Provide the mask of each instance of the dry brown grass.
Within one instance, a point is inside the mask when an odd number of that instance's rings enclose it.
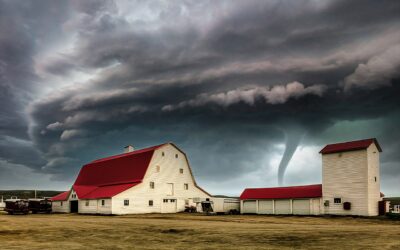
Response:
[[[292,217],[260,216],[252,215],[222,216],[210,216],[186,214],[160,215],[161,214],[118,216],[95,216],[68,214],[32,215],[18,215],[10,216],[3,213],[0,216],[0,249],[7,249],[174,249],[312,249],[400,249],[400,221],[395,221],[376,219],[356,218]]]

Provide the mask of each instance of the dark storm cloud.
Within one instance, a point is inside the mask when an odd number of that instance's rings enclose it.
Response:
[[[65,4],[52,1],[39,1],[34,3],[25,1],[0,1],[0,118],[0,158],[5,160],[0,167],[0,175],[4,165],[9,163],[25,165],[31,168],[40,168],[45,162],[33,145],[28,135],[28,118],[25,112],[25,107],[36,98],[33,97],[38,93],[37,89],[40,84],[40,78],[35,74],[33,58],[39,49],[43,48],[43,40],[54,40],[54,34],[58,30],[57,23],[61,22],[65,14]],[[46,9],[41,7],[46,6]]]
[[[30,168],[50,174],[59,179],[72,178],[83,163],[108,154],[119,153],[122,146],[132,143],[138,148],[167,141],[174,141],[189,154],[195,173],[203,180],[213,181],[234,179],[260,170],[277,176],[277,168],[270,161],[284,153],[280,146],[287,141],[294,150],[298,145],[320,146],[331,141],[320,136],[329,128],[342,121],[380,120],[382,125],[373,132],[366,132],[363,137],[377,136],[386,148],[382,161],[391,164],[387,171],[400,175],[392,164],[400,162],[396,153],[400,146],[385,129],[399,119],[399,49],[400,39],[398,35],[400,4],[396,1],[259,1],[154,2],[73,1],[68,6],[68,14],[58,20],[50,30],[61,30],[66,44],[48,35],[43,41],[63,44],[66,49],[54,49],[52,53],[35,58],[35,50],[46,50],[35,43],[35,34],[25,39],[28,45],[21,57],[28,56],[29,86],[34,82],[44,82],[52,90],[23,102],[22,97],[14,98],[15,102],[28,109],[29,121],[20,122],[23,132],[29,122],[29,137],[24,136],[46,161],[42,164],[30,164]],[[51,12],[41,15],[44,22],[56,17]],[[17,41],[19,37],[6,36],[9,41]],[[35,26],[29,29],[29,34],[41,28]],[[340,140],[357,139],[347,135]],[[16,156],[8,153],[11,162]],[[20,24],[21,34],[27,33]],[[10,131],[5,129],[3,135],[9,135]],[[39,76],[32,69],[34,64]],[[292,158],[288,151],[286,159]],[[35,19],[27,15],[26,20]],[[276,184],[268,180],[268,185]],[[0,71],[10,73],[9,69]]]

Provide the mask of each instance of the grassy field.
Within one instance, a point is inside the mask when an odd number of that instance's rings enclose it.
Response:
[[[11,216],[0,213],[0,249],[400,249],[400,221],[393,221],[381,219],[351,218],[296,217],[256,216],[257,215],[210,216],[185,214],[163,215],[158,214],[144,215],[114,216],[93,216],[69,214],[57,214],[17,215]]]

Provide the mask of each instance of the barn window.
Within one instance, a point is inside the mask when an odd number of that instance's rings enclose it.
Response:
[[[150,188],[153,189],[155,188],[155,186],[154,182],[150,182]]]
[[[124,202],[124,206],[129,206],[129,199],[125,199]]]
[[[183,174],[183,168],[180,168],[180,174]]]
[[[156,172],[160,172],[160,166],[158,164],[156,167]]]
[[[61,201],[60,206],[63,206],[63,202],[62,203]]]
[[[101,200],[101,205],[104,206],[105,204],[105,200]]]
[[[162,157],[166,156],[165,155],[164,151],[163,153],[162,151]]]
[[[178,154],[175,154],[175,158],[178,158]]]
[[[87,206],[89,206],[89,201],[86,201],[85,204]]]
[[[188,184],[186,182],[184,185],[184,190],[188,190]]]
[[[337,204],[341,204],[342,202],[341,198],[334,198],[334,203]]]
[[[153,200],[149,200],[148,204],[150,205],[148,206],[153,206]]]

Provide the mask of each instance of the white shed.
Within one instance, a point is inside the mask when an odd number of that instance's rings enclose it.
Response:
[[[318,184],[316,185],[284,187],[266,188],[255,188],[245,189],[240,197],[241,201],[241,214],[270,214],[283,215],[287,214],[304,215],[316,215],[320,214],[322,191],[322,186]]]

